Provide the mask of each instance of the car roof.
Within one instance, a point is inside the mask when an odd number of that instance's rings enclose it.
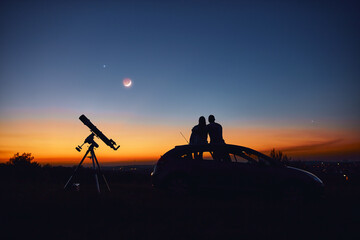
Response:
[[[200,144],[194,145],[188,144],[186,145],[178,145],[173,149],[180,150],[188,150],[208,148],[223,148],[225,146],[231,146],[242,147],[240,146],[233,145],[227,144]]]
[[[246,147],[237,145],[229,144],[210,144],[192,145],[188,144],[190,145],[179,145],[165,153],[164,156],[167,155],[177,154],[182,153],[200,151],[211,151],[217,150],[234,151],[233,153],[245,151],[249,153],[256,154],[261,156],[265,158],[269,161],[275,163],[276,163],[276,161],[270,157],[253,149]]]
[[[223,149],[225,148],[229,150],[238,150],[243,151],[245,150],[253,152],[258,152],[254,150],[253,149],[242,146],[235,145],[231,144],[208,144],[192,145],[188,144],[190,145],[181,145],[175,146],[175,148],[171,150],[180,151],[186,151],[211,149]]]
[[[184,152],[199,151],[217,150],[225,149],[228,151],[246,151],[250,153],[259,154],[268,158],[270,158],[270,157],[257,151],[247,147],[230,144],[204,144],[200,145],[179,145],[167,152],[170,153]]]

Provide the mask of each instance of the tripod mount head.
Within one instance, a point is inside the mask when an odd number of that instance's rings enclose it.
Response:
[[[83,141],[85,142],[81,145],[78,145],[76,148],[77,151],[80,152],[81,152],[82,148],[82,146],[86,143],[90,144],[90,147],[97,148],[100,146],[94,141],[94,137],[95,135],[96,134],[92,133]]]

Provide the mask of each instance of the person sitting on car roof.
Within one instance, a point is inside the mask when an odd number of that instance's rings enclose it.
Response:
[[[225,144],[225,142],[222,135],[222,126],[219,124],[215,122],[215,118],[213,115],[209,115],[208,120],[209,120],[209,124],[207,126],[207,130],[209,134],[210,138],[210,144]]]
[[[207,144],[207,129],[205,117],[201,116],[199,119],[199,124],[193,127],[192,129],[192,133],[190,139],[190,145],[196,145],[203,144]]]
[[[222,135],[222,127],[220,124],[216,123],[215,122],[215,118],[212,114],[208,117],[209,123],[207,126],[207,130],[209,134],[210,138],[210,144],[225,144],[225,142]],[[231,162],[229,154],[226,153],[221,151],[215,151],[212,153],[214,160],[226,162]]]
[[[193,127],[192,132],[190,139],[190,143],[188,144],[195,145],[207,144],[207,130],[206,121],[204,116],[201,116],[199,119],[199,124]],[[203,157],[203,153],[201,152],[195,152],[194,155],[194,159],[201,160]]]

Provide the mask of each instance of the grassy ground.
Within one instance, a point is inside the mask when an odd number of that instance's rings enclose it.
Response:
[[[360,225],[360,187],[355,184],[333,184],[326,187],[325,198],[320,201],[304,203],[288,202],[280,199],[271,199],[253,195],[220,195],[215,193],[211,194],[182,197],[174,197],[153,189],[147,177],[142,180],[138,177],[118,180],[109,179],[112,192],[97,195],[94,183],[82,184],[80,192],[63,191],[63,181],[55,182],[38,181],[34,182],[24,181],[11,181],[3,179],[1,183],[1,239],[160,239],[306,239],[357,239],[360,235],[357,230]]]

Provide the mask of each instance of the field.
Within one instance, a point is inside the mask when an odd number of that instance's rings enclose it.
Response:
[[[1,176],[1,239],[168,239],[316,239],[358,239],[360,222],[360,184],[356,181],[348,181],[328,175],[324,175],[326,186],[324,198],[318,201],[302,202],[291,202],[276,198],[269,198],[255,194],[227,194],[211,193],[180,197],[172,196],[152,188],[148,171],[105,171],[112,191],[106,192],[105,186],[101,185],[103,193],[97,195],[93,177],[89,169],[82,169],[78,178],[82,181],[79,191],[63,191],[63,185],[74,169],[68,168],[44,168],[30,171],[22,171],[1,167]]]

